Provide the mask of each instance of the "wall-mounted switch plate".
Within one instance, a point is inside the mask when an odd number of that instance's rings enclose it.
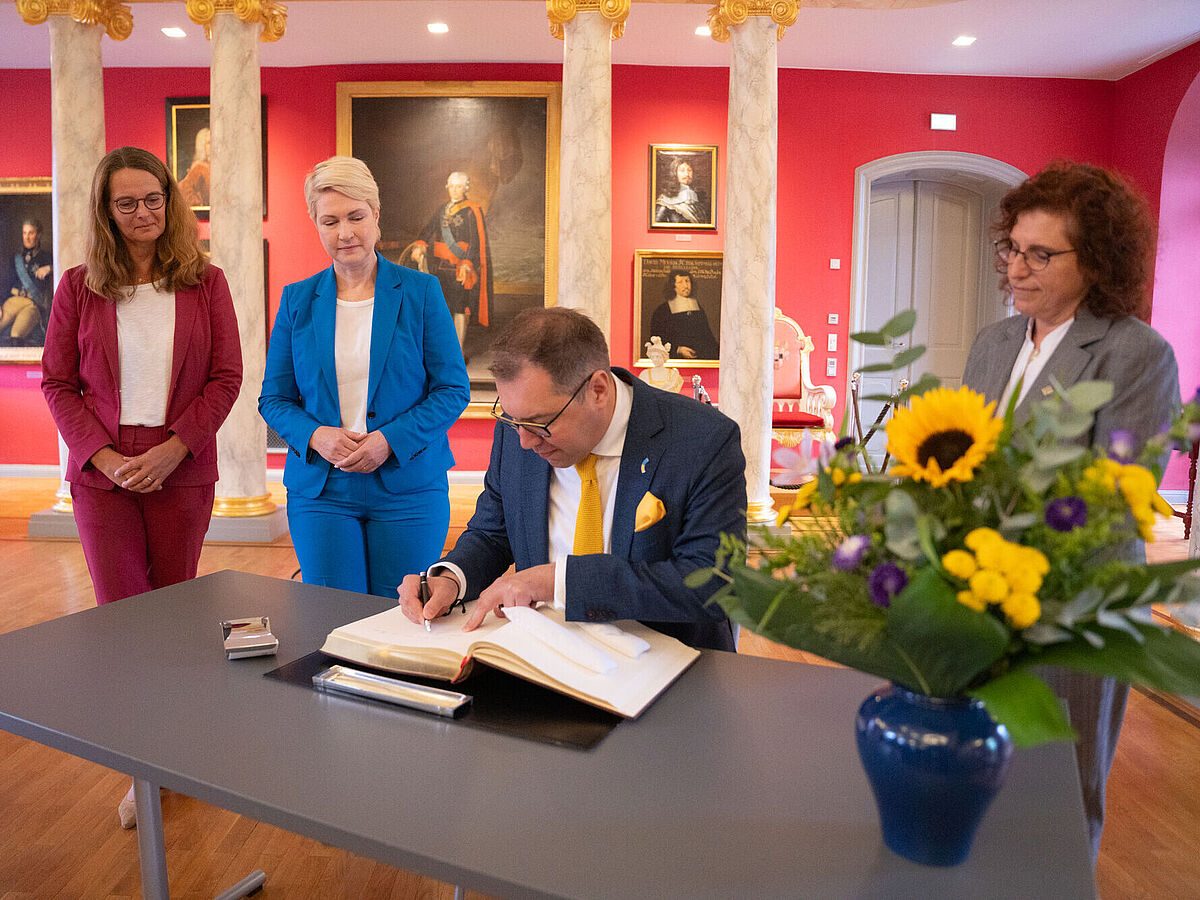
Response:
[[[833,377],[837,375],[837,360],[832,358],[826,360],[826,377]]]
[[[827,352],[835,352],[837,349],[838,337],[836,333],[830,333],[827,337]]]

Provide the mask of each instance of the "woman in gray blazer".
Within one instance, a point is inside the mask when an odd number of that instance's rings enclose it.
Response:
[[[1092,431],[1079,440],[1101,448],[1113,444],[1113,432],[1127,432],[1136,455],[1148,438],[1164,430],[1180,406],[1178,372],[1172,346],[1136,315],[1147,309],[1154,248],[1154,230],[1146,202],[1115,174],[1093,166],[1057,162],[1011,191],[1001,202],[1000,219],[995,228],[997,267],[1017,314],[985,328],[973,343],[962,381],[1005,409],[1019,386],[1016,421],[1028,420],[1032,403],[1052,393],[1051,376],[1066,387],[1086,379],[1112,382],[1114,398],[1097,412]],[[1095,859],[1103,824],[1106,780],[1113,761],[1129,688],[1110,679],[1059,670],[1039,672],[1069,704],[1070,719],[1078,735],[1076,753]],[[1143,554],[1140,544],[1129,552]]]

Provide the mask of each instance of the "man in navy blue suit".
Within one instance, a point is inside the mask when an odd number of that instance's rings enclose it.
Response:
[[[502,607],[548,604],[565,609],[567,620],[591,622],[636,619],[695,647],[734,650],[731,624],[718,606],[705,604],[718,582],[694,589],[683,583],[689,572],[712,565],[721,532],[744,536],[746,525],[745,463],[737,424],[708,405],[645,385],[624,369],[611,368],[604,335],[589,318],[571,309],[549,308],[523,311],[494,343],[492,371],[497,383],[496,424],[490,463],[474,515],[451,553],[429,569],[430,600],[421,607],[418,576],[407,577],[399,588],[399,603],[413,622],[439,617],[458,598],[475,601],[463,629],[475,629],[489,613],[503,614]],[[594,461],[603,527],[603,552],[580,553],[573,549],[584,477]]]

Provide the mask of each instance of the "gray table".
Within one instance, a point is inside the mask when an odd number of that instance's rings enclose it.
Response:
[[[852,714],[877,680],[855,672],[709,651],[637,721],[622,723],[592,752],[553,747],[400,710],[330,696],[261,677],[265,671],[315,650],[332,627],[373,613],[387,604],[376,598],[228,571],[0,636],[0,728],[224,808],[407,869],[499,896],[636,897],[1091,897],[1095,896],[1072,752],[1062,744],[1017,753],[1007,783],[984,822],[969,861],[949,871],[918,866],[891,854],[882,843],[873,802],[854,750]],[[268,614],[281,645],[277,657],[227,662],[220,646],[220,619]],[[143,872],[165,874],[165,864],[143,845]]]

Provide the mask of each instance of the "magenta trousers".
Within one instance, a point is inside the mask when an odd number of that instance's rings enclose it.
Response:
[[[72,483],[71,492],[76,523],[98,604],[107,603],[194,578],[213,507],[215,484],[169,485],[170,478],[160,491],[142,494],[119,488],[105,490]],[[137,456],[169,437],[165,428],[122,426],[116,450],[126,456]]]

